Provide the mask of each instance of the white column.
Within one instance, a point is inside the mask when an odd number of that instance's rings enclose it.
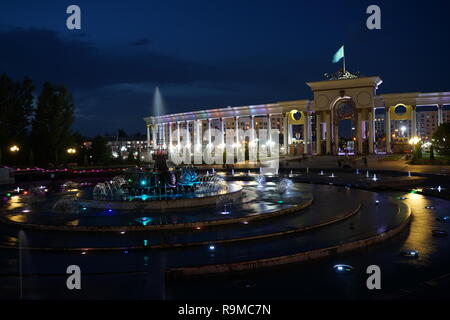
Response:
[[[362,111],[357,109],[357,135],[358,149],[358,153],[361,154],[363,153],[363,149],[362,126],[363,119],[362,121]]]
[[[288,121],[288,117],[289,113],[285,113],[284,117],[283,118],[283,142],[285,150],[284,154],[287,155],[288,153],[289,146],[288,143],[288,125],[289,127]]]
[[[442,124],[443,124],[443,105],[441,104],[439,105],[437,105],[438,111],[438,126]]]
[[[209,119],[208,120],[208,145],[211,146],[212,142],[211,127],[211,121],[213,120]]]
[[[322,139],[321,132],[322,134],[321,125],[322,118],[321,115],[321,111],[316,111],[316,153],[319,155],[321,155],[321,143]]]
[[[386,106],[385,123],[385,128],[386,134],[385,132],[386,140],[386,151],[387,153],[391,153],[392,152],[391,145],[391,137],[392,139],[391,130],[391,126],[390,111],[390,107],[388,106]]]
[[[164,147],[166,144],[166,130],[165,132],[166,123],[162,123],[162,135],[163,139],[162,139],[163,141],[162,142]]]
[[[147,146],[150,146],[150,140],[151,142],[150,133],[150,125],[147,125]]]
[[[235,149],[236,155],[239,155],[239,147],[240,149],[239,143],[240,145],[239,136],[239,117],[237,116],[235,116],[235,127],[234,125],[235,133],[235,141],[236,147]]]
[[[169,139],[169,143],[168,141],[169,147],[168,145],[169,149],[172,145],[172,123],[170,122],[168,123]]]
[[[374,138],[375,134],[374,129],[374,113],[376,111],[372,108],[371,107],[368,111],[368,131],[369,129],[368,138],[369,152],[370,154],[374,154]]]
[[[416,107],[417,106],[413,105],[410,107],[412,108],[411,113],[411,137],[409,138],[417,136],[417,128],[416,111]]]
[[[330,113],[328,110],[325,115],[326,127],[326,152],[327,154],[331,154],[331,120]]]
[[[272,134],[271,136],[272,131],[271,118],[271,114],[269,114],[268,117],[268,149],[268,156],[271,156],[272,142]]]
[[[305,119],[304,120],[304,148],[303,152],[304,154],[308,154],[309,145],[310,141],[310,121],[309,112],[304,112]]]
[[[307,120],[308,130],[307,132],[308,146],[307,150],[308,154],[312,154],[314,152],[312,149],[312,142],[313,144],[312,137],[312,114],[309,112],[307,112]]]
[[[202,139],[201,134],[201,124],[202,124],[201,120],[196,120],[195,122],[196,138],[196,148],[201,148],[202,142],[201,144]]]
[[[180,123],[181,122],[177,121],[177,146],[180,147],[181,139],[180,127]]]

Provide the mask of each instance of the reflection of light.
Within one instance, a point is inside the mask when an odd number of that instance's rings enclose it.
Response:
[[[215,250],[215,246],[214,245],[210,245],[209,248],[210,251],[214,251]]]

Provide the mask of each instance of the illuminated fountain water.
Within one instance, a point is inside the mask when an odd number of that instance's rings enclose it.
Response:
[[[277,191],[280,197],[280,200],[277,202],[280,203],[280,204],[284,202],[283,197],[283,196],[292,186],[293,182],[289,179],[282,179],[277,185]]]
[[[204,176],[198,176],[197,172],[191,167],[169,168],[167,162],[169,157],[169,153],[162,137],[158,136],[156,140],[156,146],[151,154],[154,161],[153,169],[149,167],[143,168],[131,168],[126,170],[123,174],[103,183],[99,183],[94,187],[93,194],[93,199],[100,201],[148,201],[174,199],[194,198],[200,195],[221,192],[226,188],[226,184],[222,178],[218,177],[215,173],[215,169],[212,169],[212,175],[208,170]],[[157,117],[165,114],[164,105],[160,90],[156,87],[153,102],[153,115]],[[70,210],[77,205],[70,204],[70,199],[66,200],[62,199],[55,209],[61,208]]]
[[[377,175],[375,174],[374,173],[372,180],[374,181],[378,181]]]
[[[257,175],[255,178],[256,183],[257,181],[258,186],[263,186],[265,184],[266,180],[265,176],[261,174]]]

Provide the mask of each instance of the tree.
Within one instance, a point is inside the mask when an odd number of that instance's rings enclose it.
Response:
[[[437,129],[433,136],[433,144],[441,154],[450,154],[450,123],[442,123]]]
[[[55,86],[47,82],[43,86],[42,90],[38,99],[38,104],[35,113],[35,117],[32,123],[32,138],[35,157],[37,162],[42,165],[47,165],[50,163],[58,164],[59,160],[66,150],[71,141],[71,128],[74,116],[74,104],[72,96],[68,90],[63,85]]]
[[[19,153],[23,156],[28,154],[29,145],[28,140],[28,128],[30,123],[30,119],[33,113],[33,95],[34,87],[30,78],[26,78],[21,82],[14,82],[5,74],[0,77],[0,161],[11,161],[11,156],[8,151],[11,145],[18,145],[23,152]]]
[[[111,151],[107,144],[108,141],[107,141],[106,137],[102,136],[97,136],[92,140],[92,145],[90,151],[94,164],[99,165],[103,165],[108,164],[109,161],[111,157]]]

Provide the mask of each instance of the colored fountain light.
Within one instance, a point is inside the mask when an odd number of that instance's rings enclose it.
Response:
[[[405,257],[412,258],[418,258],[419,254],[418,251],[414,250],[406,250],[402,252],[401,255]]]
[[[377,175],[375,173],[372,179],[374,181],[378,181]]]
[[[349,265],[342,264],[338,264],[334,266],[333,265],[333,269],[336,273],[341,274],[345,274],[353,272],[353,267]]]

